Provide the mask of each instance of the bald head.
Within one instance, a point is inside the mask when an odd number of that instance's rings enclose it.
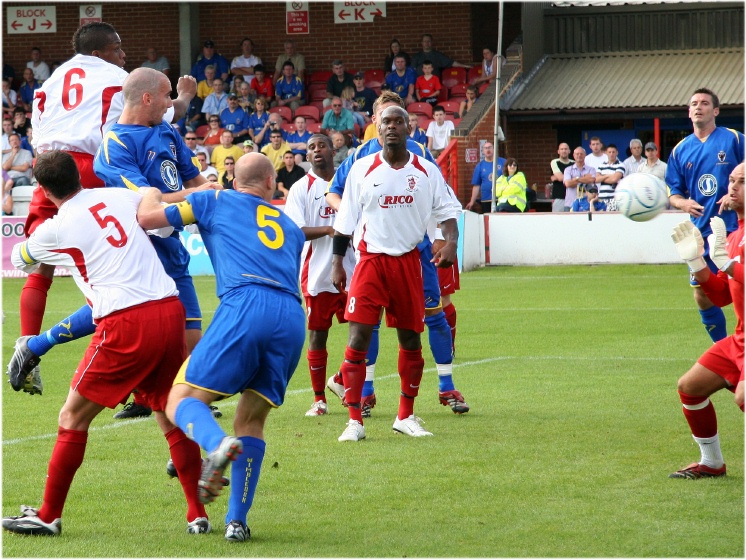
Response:
[[[235,170],[235,177],[234,186],[235,190],[257,195],[270,202],[275,191],[275,187],[276,173],[273,165],[267,156],[261,153],[247,153],[240,157],[236,163]]]
[[[147,93],[153,95],[157,92],[160,86],[169,79],[161,72],[150,68],[141,67],[136,69],[126,78],[122,89],[125,105],[131,106],[140,104],[142,103],[143,95]]]

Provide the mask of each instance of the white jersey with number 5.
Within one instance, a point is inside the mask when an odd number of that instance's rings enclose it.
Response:
[[[64,266],[69,269],[77,284],[92,306],[94,319],[106,316],[113,312],[146,302],[178,295],[174,281],[166,274],[152,244],[144,230],[139,226],[136,216],[141,197],[138,193],[125,189],[83,189],[61,206],[57,215],[41,224],[26,241],[15,245],[10,258],[14,266],[27,272],[32,271],[37,263]]]
[[[123,109],[122,86],[128,74],[125,70],[94,56],[78,54],[57,68],[34,95],[31,123],[33,128],[33,144],[39,153],[57,149],[94,155],[101,143],[104,135],[118,119]]]

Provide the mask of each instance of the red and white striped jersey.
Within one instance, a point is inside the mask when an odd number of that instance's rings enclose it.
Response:
[[[26,241],[15,246],[11,256],[12,263],[17,268],[30,272],[40,263],[64,266],[70,271],[78,286],[92,306],[94,318],[105,317],[113,312],[143,303],[178,295],[174,281],[167,275],[148,236],[138,224],[136,214],[142,195],[127,189],[100,188],[96,189],[83,189],[59,207],[57,215],[41,224]]]
[[[285,212],[299,228],[312,227],[334,226],[336,211],[327,204],[325,197],[328,182],[320,178],[311,170],[306,176],[293,184],[285,204]],[[332,238],[327,236],[305,242],[301,258],[300,282],[304,296],[315,296],[322,292],[339,293],[331,282]],[[350,246],[343,260],[343,264],[347,277],[347,288],[352,277],[355,264],[354,250]]]

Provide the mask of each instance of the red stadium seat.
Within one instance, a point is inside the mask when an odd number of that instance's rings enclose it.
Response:
[[[292,123],[283,123],[282,128],[286,133],[291,134],[295,132],[296,130],[295,125]]]
[[[480,84],[478,91],[479,95],[480,95],[489,87],[490,83],[488,82],[484,82],[481,86]]]
[[[326,70],[324,71],[315,71],[311,73],[309,80],[309,84],[321,83],[325,85],[328,80],[330,79],[333,74],[330,70]]]
[[[273,107],[269,109],[268,113],[276,113],[280,114],[283,118],[285,122],[291,122],[293,119],[292,111],[290,107],[284,106],[276,106],[278,107]]]
[[[418,126],[425,131],[427,131],[427,130],[429,123],[433,121],[433,119],[426,117],[428,116],[422,115],[418,115]]]
[[[204,138],[206,135],[209,129],[209,125],[202,125],[197,128],[195,132],[196,136],[200,138]]]
[[[483,74],[483,66],[480,64],[479,66],[475,66],[471,67],[468,71],[467,78],[468,83],[473,83],[475,79],[481,77]]]
[[[431,119],[432,115],[432,107],[430,104],[423,102],[414,102],[406,106],[407,113],[412,113],[420,115],[424,115]]]
[[[295,112],[295,117],[300,116],[304,116],[307,121],[319,122],[321,120],[320,115],[320,111],[318,107],[310,105],[303,105],[298,108]]]
[[[461,97],[466,98],[466,90],[469,85],[465,83],[460,83],[453,86],[449,88],[449,100],[453,100],[454,97]]]
[[[308,91],[309,96],[312,101],[323,101],[326,97],[326,84],[321,84],[316,83],[309,86]]]
[[[457,84],[466,82],[467,74],[465,68],[450,67],[442,70],[441,77],[441,82],[443,86],[450,88]]]
[[[313,134],[315,133],[319,133],[321,130],[321,123],[317,122],[311,122],[313,123],[308,123],[307,128],[308,131]]]
[[[380,69],[372,69],[364,71],[364,78],[366,87],[372,87],[369,82],[379,82],[379,86],[384,81],[385,77],[384,71]]]
[[[438,104],[443,107],[447,114],[452,114],[458,113],[459,109],[460,103],[459,101],[454,101],[450,100],[448,101],[439,102]]]

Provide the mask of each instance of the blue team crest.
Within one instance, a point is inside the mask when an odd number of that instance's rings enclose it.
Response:
[[[726,156],[726,152],[724,151],[719,151],[717,157],[718,157],[718,161],[722,163],[725,162]]]
[[[176,161],[177,158],[177,154],[176,147],[174,143],[171,143],[170,145],[170,149],[173,157]]]
[[[698,189],[702,195],[707,196],[712,196],[717,193],[718,187],[717,179],[714,175],[710,174],[705,174],[699,177],[697,185]]]
[[[179,185],[178,174],[176,166],[171,160],[166,160],[161,163],[161,177],[165,186],[169,189],[173,191],[179,190]]]

